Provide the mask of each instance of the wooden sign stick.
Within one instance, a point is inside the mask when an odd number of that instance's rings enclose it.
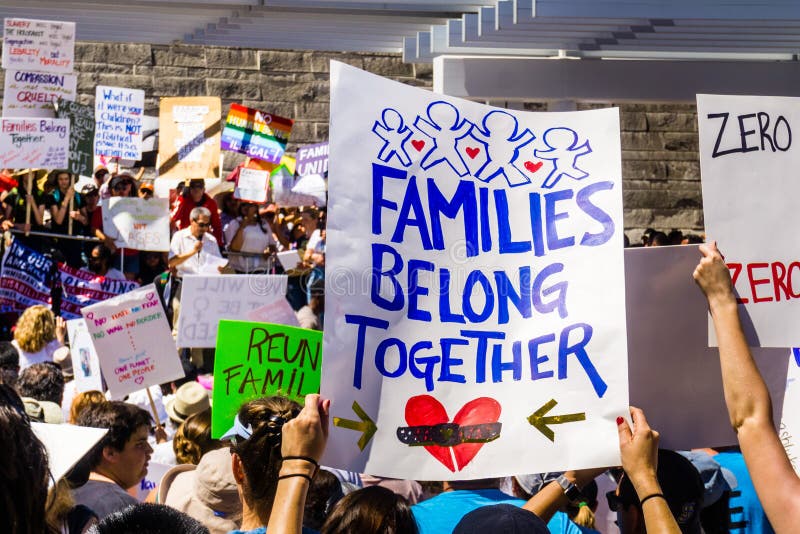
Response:
[[[74,208],[74,190],[73,195],[70,199],[67,216],[68,218],[68,235],[73,235],[73,220],[71,214]],[[71,173],[70,178],[70,185],[73,189],[75,185],[75,175]]]
[[[30,202],[26,202],[26,220],[25,218],[26,230],[25,235],[28,236],[30,231],[29,229],[30,227],[31,211],[32,207]],[[32,169],[28,171],[27,177],[26,188],[27,194],[33,197],[32,186],[34,173]]]

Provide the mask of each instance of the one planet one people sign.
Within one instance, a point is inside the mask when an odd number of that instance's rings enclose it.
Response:
[[[332,399],[332,436],[324,460],[328,465],[397,478],[430,479],[469,479],[619,464],[616,418],[626,414],[628,402],[619,120],[618,109],[557,113],[528,113],[495,108],[411,88],[333,61],[331,79],[330,188],[327,238],[326,309],[322,394]]]

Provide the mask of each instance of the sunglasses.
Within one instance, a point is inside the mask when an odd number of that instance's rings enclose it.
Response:
[[[192,221],[200,228],[208,228],[212,225],[209,223],[199,222],[197,221]]]
[[[121,190],[127,187],[131,187],[133,185],[129,182],[121,182],[123,183],[116,184],[113,189],[116,190]]]
[[[190,184],[190,189],[204,189],[204,184],[192,184],[191,186]]]

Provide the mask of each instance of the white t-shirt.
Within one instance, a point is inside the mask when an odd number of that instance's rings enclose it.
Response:
[[[69,349],[64,347],[56,338],[48,343],[41,349],[38,352],[32,353],[22,350],[16,340],[13,340],[12,343],[19,353],[19,362],[20,372],[32,365],[37,363],[57,361],[59,363],[69,356]],[[65,356],[61,353],[64,352]]]
[[[194,254],[176,267],[177,272],[179,277],[185,274],[201,274],[202,268],[209,256],[213,256],[217,258],[222,258],[217,241],[210,232],[206,232],[203,236],[202,242],[203,246],[199,254]],[[177,231],[172,237],[170,245],[169,258],[184,254],[193,250],[195,245],[198,240],[191,233],[191,227]]]
[[[105,278],[109,279],[118,280],[126,280],[126,278],[124,274],[120,271],[114,268],[109,268],[106,274],[105,273]]]
[[[276,247],[277,241],[273,235],[272,230],[268,223],[263,222],[265,231],[264,232],[258,224],[249,225],[243,229],[243,241],[239,251],[249,253],[262,253],[271,245]],[[262,256],[243,256],[233,253],[229,255],[230,266],[239,271],[248,273],[259,270],[264,270],[269,266],[269,262]],[[242,221],[241,217],[230,221],[225,227],[223,231],[229,248],[240,226]]]

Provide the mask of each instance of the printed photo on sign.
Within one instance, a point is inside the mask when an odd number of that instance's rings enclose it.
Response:
[[[161,99],[159,117],[159,178],[206,178],[219,177],[221,100],[217,97],[173,97]]]
[[[94,155],[137,161],[142,158],[144,91],[140,90],[98,85],[96,89],[95,102],[95,122]]]
[[[74,67],[75,23],[68,22],[13,18],[4,18],[4,25],[2,59],[2,65],[3,69],[26,70],[53,73],[72,73]]]
[[[182,378],[184,373],[171,333],[165,313],[154,286],[150,284],[102,302],[86,307],[81,310],[99,358],[101,368],[109,390],[114,398],[121,398],[137,390]]]
[[[619,114],[617,109],[556,113],[529,113],[496,108],[435,94],[331,62],[330,174],[326,269],[337,277],[327,276],[322,394],[332,399],[333,425],[324,464],[387,477],[430,480],[471,479],[619,464],[617,417],[628,412]]]
[[[0,123],[0,166],[4,168],[34,168],[55,169],[67,167],[69,152],[69,121],[65,119],[33,118],[29,119],[19,118],[3,118]]]
[[[800,166],[800,150],[796,145],[797,132],[800,128],[800,98],[752,96],[697,95],[702,195],[705,229],[709,239],[716,240],[729,268],[742,313],[746,314],[745,326],[749,346],[792,348],[799,343],[796,327],[800,320],[800,232],[800,214],[795,200],[800,193],[800,185],[792,172],[786,171]],[[716,341],[710,331],[709,342],[714,345]]]
[[[54,104],[60,99],[75,100],[77,80],[77,75],[33,72],[29,71],[6,71],[5,76],[5,87],[3,95],[3,115],[7,117],[36,117],[55,118]]]
[[[72,361],[72,365],[77,392],[95,391],[103,391],[102,378],[97,354],[86,324],[83,318],[66,321]]]

